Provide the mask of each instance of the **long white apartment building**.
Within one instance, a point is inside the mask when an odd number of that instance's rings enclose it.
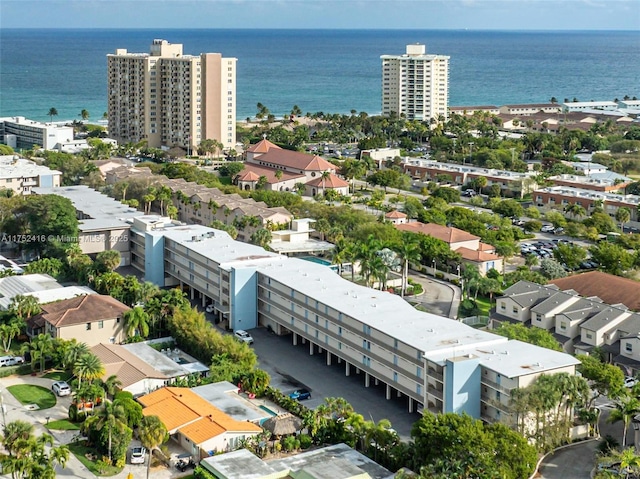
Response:
[[[11,117],[0,118],[0,143],[10,146],[15,150],[31,149],[35,146],[48,150],[56,149],[57,145],[68,143],[74,140],[74,134],[73,127],[69,126],[63,126],[51,123],[44,123],[28,119],[24,117],[17,116]]]
[[[328,365],[339,363],[344,366],[345,375],[362,375],[365,386],[381,383],[386,385],[386,397],[405,397],[410,411],[463,412],[488,421],[512,422],[514,418],[509,408],[510,392],[515,388],[525,386],[541,374],[563,372],[573,374],[578,363],[572,356],[504,338],[443,317],[418,311],[398,296],[357,285],[339,276],[326,266],[269,252],[256,246],[232,240],[227,233],[198,225],[178,225],[136,216],[131,229],[132,264],[143,272],[145,279],[161,286],[179,286],[202,305],[213,304],[218,317],[234,330],[269,326],[277,334],[290,336],[293,345],[307,344],[310,354],[323,354]]]
[[[120,142],[139,142],[146,139],[149,147],[164,148],[180,147],[192,152],[204,139],[218,140],[227,149],[236,145],[236,58],[225,58],[219,53],[202,53],[198,55],[185,55],[181,44],[171,44],[165,40],[154,39],[150,48],[150,53],[131,53],[124,49],[117,49],[114,54],[107,55],[108,117],[110,135]]]
[[[389,117],[393,112],[398,116],[404,115],[407,119],[428,121],[432,119],[443,118],[446,122],[449,112],[448,104],[449,98],[449,56],[430,54],[426,54],[426,46],[421,44],[406,45],[406,52],[401,55],[382,55],[382,114]]]

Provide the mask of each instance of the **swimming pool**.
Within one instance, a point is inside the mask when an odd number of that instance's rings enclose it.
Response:
[[[299,259],[312,262],[326,266],[330,266],[331,262],[315,256],[302,256],[304,257],[299,257]]]
[[[265,411],[272,416],[277,416],[278,414],[269,408],[263,405],[260,405],[259,408]]]

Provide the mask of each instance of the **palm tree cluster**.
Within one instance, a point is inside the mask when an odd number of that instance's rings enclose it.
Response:
[[[57,477],[55,468],[57,464],[64,468],[70,455],[67,445],[54,446],[54,437],[48,434],[35,435],[34,426],[24,421],[18,420],[4,425],[2,436],[0,440],[8,454],[0,454],[0,464],[3,474],[10,474],[13,479],[31,478],[52,479]]]

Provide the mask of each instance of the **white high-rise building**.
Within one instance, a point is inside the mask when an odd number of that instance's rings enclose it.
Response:
[[[157,39],[152,42],[150,53],[130,53],[125,49],[117,49],[115,53],[107,55],[108,65],[108,115],[110,136],[117,139],[119,143],[147,141],[149,147],[160,148],[180,147],[192,152],[204,139],[218,140],[226,148],[234,148],[236,141],[236,58],[224,58],[220,53],[203,53],[195,56],[183,54],[183,46]]]
[[[415,44],[406,46],[406,53],[402,55],[382,55],[382,115],[389,116],[394,114],[413,120],[420,120],[427,121],[431,119],[441,117],[446,121],[448,117],[448,98],[449,56],[426,54],[426,45]]]

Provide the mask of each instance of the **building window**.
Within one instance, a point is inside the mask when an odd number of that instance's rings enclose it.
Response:
[[[102,320],[98,322],[98,327],[99,329],[103,329],[104,325],[104,323]]]
[[[518,309],[517,306],[513,306],[512,311],[515,315],[516,314],[518,313]]]
[[[86,330],[91,330],[91,323],[86,323]]]
[[[421,367],[417,367],[416,372],[416,374],[418,378],[422,378],[422,369]]]
[[[367,340],[363,340],[363,349],[368,350],[372,349],[371,348],[371,342]]]
[[[506,310],[506,304],[505,302],[501,302],[500,308],[502,309],[500,310]]]
[[[371,327],[367,325],[363,325],[363,331],[365,335],[370,335],[371,333]]]
[[[422,395],[422,385],[417,383],[416,386],[416,392],[418,395]]]
[[[628,352],[632,352],[633,349],[632,344],[627,342],[626,344],[625,342],[625,351]]]
[[[590,332],[586,332],[585,334],[587,339],[593,339],[593,334]]]
[[[341,336],[342,336],[342,327],[339,327],[338,330],[338,335]]]
[[[395,372],[393,374],[393,380],[394,382],[398,382],[398,374],[399,373]]]
[[[393,358],[393,362],[396,367],[398,364],[398,356],[394,354]]]
[[[566,330],[567,327],[566,322],[561,322],[560,325],[560,329],[562,330]]]
[[[542,321],[542,315],[537,313],[536,314],[536,321]]]

